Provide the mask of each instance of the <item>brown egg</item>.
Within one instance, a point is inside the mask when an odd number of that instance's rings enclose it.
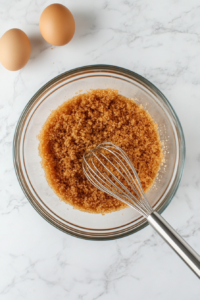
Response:
[[[31,51],[31,47],[30,42],[27,36],[22,30],[14,28],[9,30],[1,37],[0,42],[0,61],[5,68],[9,70],[14,71],[18,70],[25,66],[29,59]]]
[[[53,45],[57,46],[61,46],[67,44],[72,38],[74,34],[75,30],[75,22],[73,16],[69,10],[64,6],[60,4],[52,4],[45,8],[41,15],[39,23],[40,30],[43,37],[47,42]]]

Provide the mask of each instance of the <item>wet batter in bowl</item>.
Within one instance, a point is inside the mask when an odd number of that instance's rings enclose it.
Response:
[[[82,168],[82,159],[85,151],[93,148],[102,142],[109,141],[120,147],[126,152],[133,164],[139,176],[144,191],[147,192],[151,187],[157,175],[163,157],[161,144],[156,124],[148,112],[144,110],[142,106],[127,98],[119,94],[118,91],[109,89],[97,89],[74,97],[64,103],[51,113],[40,132],[39,139],[39,153],[42,159],[42,165],[49,185],[59,197],[59,198],[77,209],[93,213],[100,213],[104,214],[125,208],[127,205],[100,191],[88,182],[84,174]]]

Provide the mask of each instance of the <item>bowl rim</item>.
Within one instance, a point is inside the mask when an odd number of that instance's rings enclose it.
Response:
[[[146,220],[137,227],[126,232],[123,232],[114,236],[102,237],[89,236],[75,232],[69,231],[54,223],[51,219],[46,216],[42,210],[35,204],[24,185],[22,180],[23,174],[18,167],[19,163],[19,148],[18,146],[20,143],[23,126],[22,127],[23,122],[26,118],[27,113],[31,107],[41,94],[55,83],[64,78],[69,77],[72,75],[77,75],[82,72],[92,71],[97,72],[104,71],[111,71],[122,74],[127,77],[133,79],[137,78],[138,80],[143,82],[147,88],[159,95],[167,106],[170,112],[176,121],[176,126],[178,129],[180,136],[181,142],[179,150],[180,160],[181,162],[178,167],[177,171],[175,175],[176,178],[175,183],[167,200],[159,208],[157,212],[161,214],[171,202],[179,186],[183,173],[185,163],[186,151],[185,139],[182,127],[179,119],[171,104],[161,91],[153,84],[148,80],[142,76],[128,69],[112,65],[104,64],[95,64],[93,65],[89,65],[76,68],[64,72],[50,80],[39,89],[31,98],[25,106],[20,116],[15,129],[13,141],[13,162],[16,176],[24,194],[30,203],[39,214],[49,223],[58,229],[68,234],[82,239],[91,240],[111,240],[121,238],[132,234],[142,229],[148,225],[148,221]]]

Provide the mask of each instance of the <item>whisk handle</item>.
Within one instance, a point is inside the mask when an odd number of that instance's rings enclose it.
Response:
[[[187,244],[185,240],[169,225],[165,219],[156,212],[154,212],[150,215],[149,215],[147,219],[149,223],[159,234],[170,246],[182,259],[191,269],[200,279],[200,257],[189,244]]]

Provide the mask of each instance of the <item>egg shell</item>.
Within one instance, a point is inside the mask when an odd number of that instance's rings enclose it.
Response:
[[[45,8],[41,15],[39,23],[39,27],[42,35],[45,40],[49,43],[56,46],[61,46],[67,44],[72,38],[74,34],[75,30],[75,22],[72,14],[67,7],[64,6],[60,4],[52,4]]]
[[[21,30],[16,28],[8,30],[1,38],[0,41],[0,61],[5,68],[11,71],[15,71],[20,69],[24,67],[28,61],[30,56],[31,51],[31,47],[29,39],[25,33]]]

